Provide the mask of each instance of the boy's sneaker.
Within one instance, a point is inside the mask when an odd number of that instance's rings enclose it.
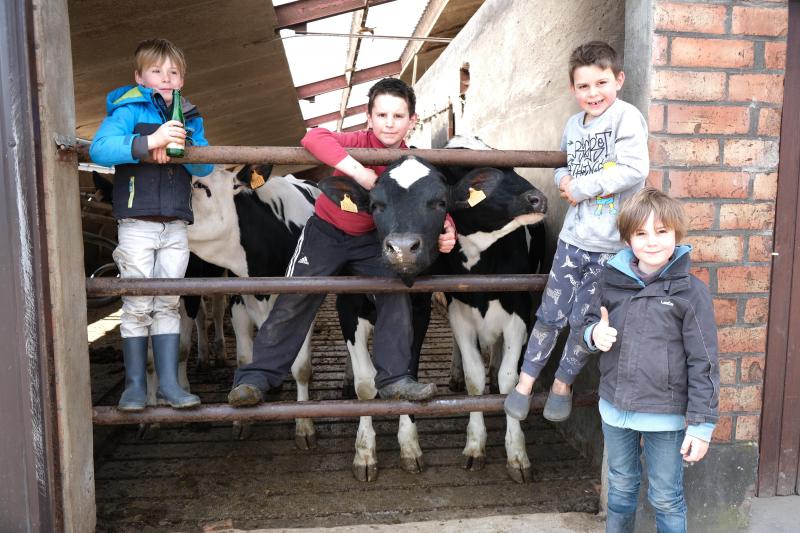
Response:
[[[234,407],[245,407],[257,405],[263,401],[263,393],[259,388],[251,384],[243,383],[233,388],[228,395],[228,403]]]
[[[518,391],[514,388],[507,396],[504,402],[504,411],[508,416],[517,420],[523,420],[527,418],[529,412],[532,395],[526,395]]]
[[[405,376],[399,380],[384,386],[378,389],[378,395],[383,399],[421,401],[431,399],[436,393],[437,389],[434,383],[421,384],[409,376]]]
[[[543,412],[544,418],[552,422],[562,422],[569,418],[571,413],[572,401],[572,391],[570,390],[569,394],[565,395],[558,394],[550,390]]]

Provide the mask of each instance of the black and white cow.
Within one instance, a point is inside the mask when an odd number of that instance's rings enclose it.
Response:
[[[236,173],[217,166],[211,174],[203,178],[194,177],[192,201],[195,221],[188,228],[189,245],[192,252],[208,263],[222,267],[237,277],[279,277],[284,275],[307,219],[313,214],[315,201],[320,191],[315,185],[289,176],[269,177],[271,168],[267,166],[246,166]],[[241,365],[252,362],[253,326],[257,328],[266,320],[276,298],[270,295],[245,295],[235,297],[232,307],[232,322],[236,338],[237,363]],[[309,340],[312,327],[291,369],[296,380],[298,401],[309,400],[308,386],[311,374],[311,364]],[[315,432],[311,419],[297,419],[296,424],[296,441],[299,447],[307,448],[315,444]],[[236,304],[240,297],[243,305]],[[235,425],[235,431],[243,426]]]
[[[483,168],[470,171],[453,167],[439,170],[419,159],[407,156],[386,169],[370,194],[344,180],[324,181],[320,184],[325,193],[335,198],[347,191],[356,203],[371,209],[383,245],[384,257],[409,284],[420,272],[445,273],[514,274],[535,272],[539,258],[531,255],[531,238],[525,226],[541,222],[546,211],[546,197],[526,180],[510,169]],[[524,349],[532,303],[530,293],[447,293],[449,317],[455,340],[455,355],[461,356],[468,394],[483,394],[486,382],[481,351],[499,362],[498,381],[500,392],[507,393],[517,382],[519,360]],[[508,472],[518,483],[531,480],[531,470],[519,421],[507,417],[506,447]],[[464,453],[466,457],[465,468],[477,470],[484,466],[486,434],[482,413],[471,413]],[[438,236],[447,209],[455,220],[458,236],[457,247],[449,254],[438,255]],[[477,139],[457,138],[449,147],[491,149]],[[416,428],[404,431],[409,439],[416,436]],[[414,449],[414,443],[405,443],[408,449]]]

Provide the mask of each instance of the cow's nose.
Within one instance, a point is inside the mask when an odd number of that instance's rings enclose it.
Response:
[[[546,210],[546,198],[540,195],[533,191],[528,191],[530,192],[525,193],[525,201],[533,207],[537,211],[542,211]]]
[[[415,258],[419,253],[421,249],[421,241],[419,237],[414,235],[393,235],[386,238],[384,242],[385,253],[390,256],[398,260],[405,261]]]

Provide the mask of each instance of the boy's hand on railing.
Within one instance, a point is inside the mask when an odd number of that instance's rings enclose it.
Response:
[[[164,148],[170,143],[184,144],[186,136],[186,132],[180,121],[175,120],[171,120],[161,125],[156,132],[147,136],[148,142],[148,150],[152,150],[158,148]]]
[[[688,435],[686,435],[681,446],[680,452],[686,462],[699,462],[705,455],[709,447],[709,443],[698,438]]]
[[[150,155],[153,160],[157,163],[162,164],[168,163],[170,161],[170,157],[167,155],[166,148],[162,147],[160,148],[156,148],[150,151]]]
[[[606,352],[610,350],[617,338],[617,330],[610,326],[608,312],[605,307],[601,307],[601,320],[596,324],[592,330],[592,340],[595,346],[601,351]]]

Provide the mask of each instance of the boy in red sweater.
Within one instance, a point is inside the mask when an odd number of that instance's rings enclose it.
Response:
[[[315,205],[315,214],[307,222],[287,271],[287,276],[334,276],[345,272],[357,275],[395,277],[395,273],[384,264],[372,217],[369,213],[344,211],[325,195],[319,195]],[[376,83],[369,91],[367,110],[369,129],[350,133],[333,132],[320,128],[311,129],[301,141],[304,147],[321,161],[335,168],[335,175],[348,175],[369,191],[386,166],[363,166],[346,152],[344,148],[407,148],[403,140],[416,122],[414,90],[399,79],[387,78]],[[254,343],[253,362],[236,370],[233,390],[228,395],[229,404],[236,407],[256,405],[262,401],[266,391],[281,385],[306,337],[308,331],[324,298],[324,294],[280,294],[267,319],[260,328]],[[421,384],[414,379],[410,368],[412,339],[411,306],[408,293],[369,295],[376,305],[377,317],[373,339],[376,370],[375,384],[380,398],[424,400],[436,394],[436,384]],[[452,220],[448,218],[439,241],[439,250],[447,254],[454,247],[456,235]]]

